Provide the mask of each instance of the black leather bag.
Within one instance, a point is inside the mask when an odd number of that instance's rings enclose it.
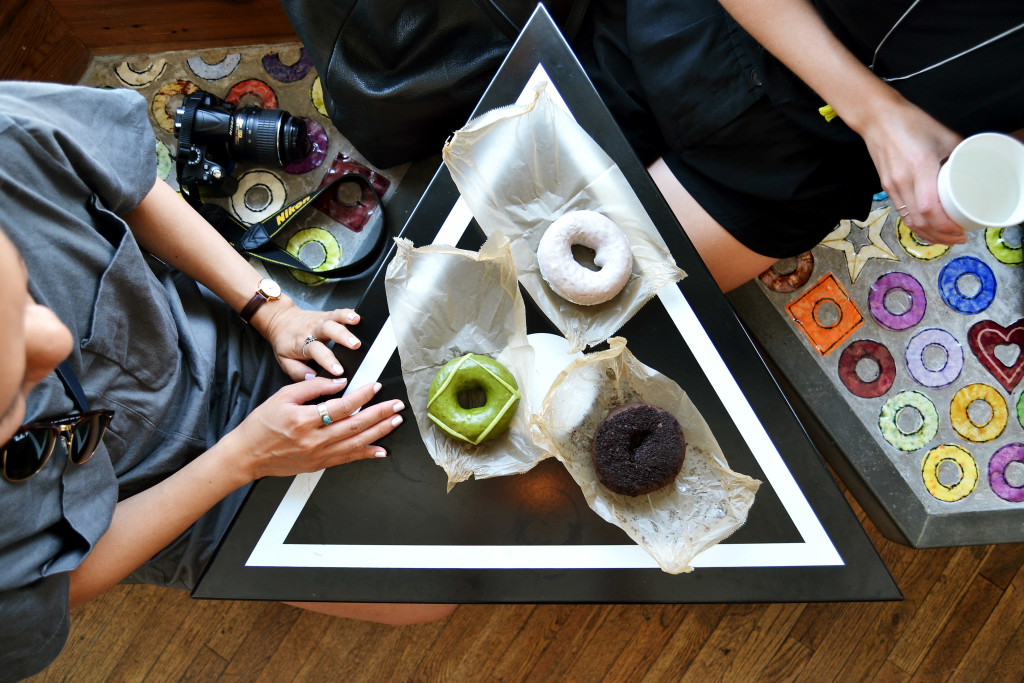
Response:
[[[335,127],[372,163],[382,169],[440,152],[446,138],[464,123],[537,4],[533,0],[282,0],[282,5],[321,78],[326,109]],[[574,37],[586,10],[587,0],[545,0],[543,4],[569,39]]]

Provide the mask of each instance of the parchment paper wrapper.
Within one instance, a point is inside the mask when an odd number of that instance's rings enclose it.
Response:
[[[476,253],[442,245],[414,248],[409,240],[396,238],[397,252],[386,272],[385,290],[411,408],[429,454],[448,475],[448,489],[471,476],[482,478],[526,472],[547,455],[533,444],[529,419],[532,409],[528,392],[533,376],[533,350],[527,342],[524,306],[507,237],[496,231]],[[522,396],[510,428],[504,435],[476,446],[447,438],[427,417],[428,389],[437,371],[447,362],[468,352],[493,357],[507,367],[516,379]]]
[[[726,538],[743,525],[761,482],[731,470],[707,424],[686,394],[674,381],[638,361],[626,348],[626,341],[619,337],[609,340],[610,350],[590,354],[570,364],[555,381],[534,418],[534,439],[562,462],[581,489],[590,507],[605,520],[621,528],[654,558],[663,570],[673,574],[692,571],[690,563],[697,554]],[[597,427],[611,409],[628,402],[645,402],[666,410],[678,420],[687,444],[682,468],[674,483],[650,494],[633,497],[612,493],[598,482],[592,461],[591,446]]]
[[[548,84],[542,81],[532,102],[491,111],[466,124],[444,145],[443,159],[470,210],[486,234],[501,231],[509,237],[520,281],[538,305],[569,342],[572,352],[607,340],[663,287],[686,276],[678,266],[623,174],[602,149],[548,93]],[[541,276],[536,257],[537,243],[551,222],[566,212],[587,209],[609,216],[626,234],[634,258],[633,273],[624,289],[609,302],[593,306],[576,305],[555,294]]]

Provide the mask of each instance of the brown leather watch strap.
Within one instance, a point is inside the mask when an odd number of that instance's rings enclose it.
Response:
[[[250,323],[252,317],[261,306],[269,300],[269,299],[263,292],[258,290],[249,301],[239,314],[243,321],[247,323]]]

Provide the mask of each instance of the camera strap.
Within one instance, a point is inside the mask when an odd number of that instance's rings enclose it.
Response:
[[[247,225],[239,221],[221,206],[202,202],[197,188],[182,188],[183,197],[238,251],[268,263],[315,274],[320,277],[332,279],[345,279],[359,276],[377,259],[384,245],[386,235],[383,205],[377,192],[368,178],[358,173],[350,172],[339,175],[326,184],[284,207],[274,214],[255,224]],[[345,182],[355,182],[371,192],[376,201],[377,207],[371,219],[362,230],[363,236],[356,246],[344,253],[340,264],[330,269],[322,269],[308,266],[298,258],[277,246],[272,240],[321,195],[326,192],[334,192],[337,186]]]

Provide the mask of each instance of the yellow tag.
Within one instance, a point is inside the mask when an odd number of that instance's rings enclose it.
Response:
[[[819,113],[829,122],[834,119],[837,115],[833,108],[829,105],[826,104],[818,109]]]

